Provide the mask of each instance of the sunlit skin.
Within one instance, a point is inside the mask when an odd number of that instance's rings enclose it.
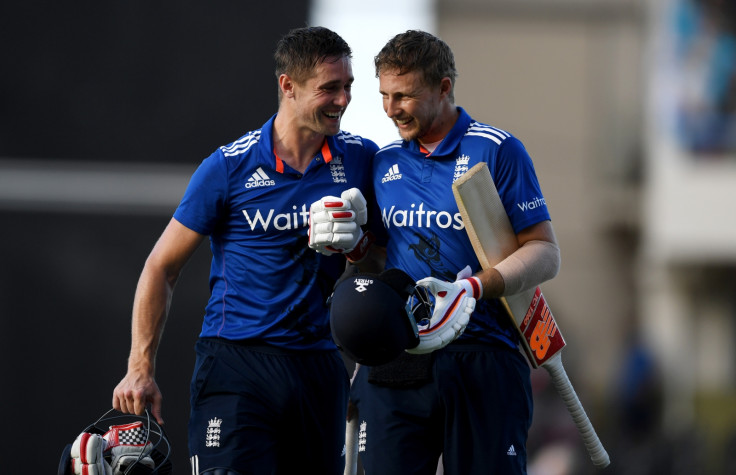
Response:
[[[278,82],[283,94],[278,114],[274,126],[274,146],[279,157],[295,169],[303,171],[308,163],[319,150],[326,135],[332,136],[339,132],[341,120],[351,99],[351,90],[354,79],[350,57],[328,58],[316,66],[312,77],[301,83],[295,81],[288,75],[282,74]]]
[[[383,107],[387,115],[394,123],[402,139],[409,141],[417,139],[422,143],[432,143],[440,141],[452,128],[458,116],[456,108],[450,97],[452,89],[452,81],[448,78],[444,78],[438,86],[429,86],[424,83],[421,72],[413,71],[399,75],[394,69],[380,72],[379,79],[379,91],[382,95]]]

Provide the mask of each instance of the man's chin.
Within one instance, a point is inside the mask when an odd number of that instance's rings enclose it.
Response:
[[[416,128],[412,127],[411,128],[401,127],[394,121],[398,133],[402,140],[409,142],[417,138],[419,132]]]
[[[416,131],[404,131],[400,129],[398,131],[401,138],[405,141],[409,142],[413,140],[417,137],[417,135]]]
[[[323,135],[333,136],[339,133],[340,131],[340,123],[339,121],[337,122],[323,125],[322,130]]]

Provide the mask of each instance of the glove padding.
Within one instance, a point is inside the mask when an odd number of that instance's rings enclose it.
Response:
[[[482,285],[478,277],[471,277],[459,279],[452,283],[429,277],[420,280],[416,284],[429,290],[435,298],[434,309],[429,323],[426,327],[419,330],[419,345],[406,351],[413,354],[421,354],[428,353],[444,347],[460,336],[464,331],[469,321],[470,316],[475,309],[476,299],[482,295]]]
[[[335,253],[348,253],[356,247],[363,236],[361,226],[367,223],[367,202],[358,188],[352,188],[343,192],[340,198],[332,196],[327,196],[311,204],[309,220],[309,247],[325,255],[331,255]]]
[[[72,445],[70,455],[72,459],[73,472],[77,475],[123,475],[131,465],[137,463],[147,467],[151,470],[155,468],[155,463],[150,455],[152,451],[152,444],[146,441],[146,430],[143,426],[141,421],[129,424],[110,426],[109,430],[103,435],[93,433],[83,432],[77,437]]]
[[[155,468],[155,463],[150,455],[152,450],[152,443],[146,442],[147,436],[147,432],[143,425],[143,422],[139,421],[130,424],[110,426],[110,430],[102,437],[107,441],[107,447],[105,454],[109,460],[113,475],[124,474],[129,466],[137,462],[151,469]]]
[[[77,436],[72,445],[70,453],[73,473],[77,475],[112,475],[112,470],[109,464],[105,459],[103,454],[108,442],[99,434],[95,434],[84,432]]]

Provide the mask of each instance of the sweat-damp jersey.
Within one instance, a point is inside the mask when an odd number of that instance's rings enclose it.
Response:
[[[486,162],[515,232],[550,218],[531,159],[522,143],[508,132],[474,121],[462,108],[458,108],[459,116],[452,130],[431,154],[416,141],[397,141],[382,148],[376,155],[373,162],[373,183],[380,212],[388,235],[386,268],[400,268],[416,280],[429,276],[453,282],[458,272],[468,264],[475,273],[481,269],[467,234],[452,192],[452,183],[478,162]],[[515,331],[502,311],[498,299],[479,301],[461,340],[494,343],[501,341],[515,347],[518,340]]]
[[[326,257],[308,248],[308,214],[311,203],[327,196],[338,196],[353,186],[362,190],[370,204],[372,197],[370,175],[372,158],[378,147],[371,141],[342,131],[334,137],[327,137],[320,153],[316,155],[303,174],[291,168],[274,155],[272,138],[273,116],[262,128],[248,133],[233,143],[219,148],[202,162],[192,177],[174,218],[186,227],[210,237],[212,259],[209,283],[211,296],[206,307],[201,337],[220,337],[232,340],[244,340],[293,349],[332,349],[326,300],[345,265],[344,257],[337,255]]]

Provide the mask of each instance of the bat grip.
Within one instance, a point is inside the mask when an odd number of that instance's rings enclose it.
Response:
[[[357,413],[352,415],[352,418],[347,421],[346,426],[346,446],[344,475],[356,475],[357,473],[359,430],[358,416]]]
[[[572,385],[562,364],[560,353],[558,353],[542,365],[549,373],[557,391],[564,401],[580,433],[586,448],[592,460],[594,465],[600,468],[604,468],[610,464],[610,459],[591,423]]]

